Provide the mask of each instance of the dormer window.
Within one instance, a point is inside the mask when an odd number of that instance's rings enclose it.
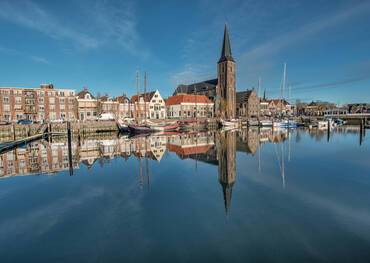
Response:
[[[85,97],[85,99],[91,99],[91,98],[90,94],[86,94]]]

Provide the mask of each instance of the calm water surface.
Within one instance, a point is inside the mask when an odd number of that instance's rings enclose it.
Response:
[[[368,135],[360,142],[358,130],[343,129],[330,134],[329,142],[326,132],[300,130],[294,131],[248,130],[223,132],[142,137],[132,138],[104,135],[73,142],[73,171],[69,170],[68,151],[64,138],[37,142],[1,155],[0,160],[0,262],[247,262],[313,262],[370,262],[370,140]]]

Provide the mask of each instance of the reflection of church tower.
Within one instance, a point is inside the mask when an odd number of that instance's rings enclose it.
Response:
[[[232,188],[234,184],[236,177],[236,133],[232,131],[227,132],[221,132],[218,134],[217,147],[217,152],[219,177],[219,181],[221,185],[222,185],[226,212],[227,213],[229,209],[231,204],[232,192]]]
[[[224,36],[222,48],[221,56],[218,62],[218,70],[217,68],[218,76],[218,84],[216,89],[217,103],[216,115],[226,118],[231,119],[236,117],[236,95],[235,80],[236,73],[235,66],[235,62],[232,56],[231,48],[227,26],[225,24]]]

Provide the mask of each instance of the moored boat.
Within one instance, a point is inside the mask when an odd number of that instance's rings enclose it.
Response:
[[[143,124],[145,125],[130,124],[129,123],[128,128],[131,134],[132,133],[149,133],[153,130],[150,127],[150,126]]]
[[[123,121],[120,119],[119,118],[116,122],[118,128],[120,132],[129,132],[129,128],[127,124]]]
[[[153,124],[148,127],[150,127],[152,131],[175,131],[179,129],[179,124],[176,123],[174,124],[158,123],[160,124]]]
[[[273,125],[272,121],[267,119],[266,120],[262,120],[259,122],[260,126],[265,127],[272,127]]]

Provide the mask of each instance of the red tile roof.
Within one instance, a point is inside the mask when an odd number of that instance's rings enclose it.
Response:
[[[167,148],[170,152],[174,152],[180,155],[185,155],[198,154],[207,153],[212,147],[211,145],[193,146],[188,147],[184,147],[176,145],[171,144],[167,144]]]
[[[177,105],[183,103],[213,103],[204,95],[198,95],[184,94],[180,94],[178,95],[172,96],[167,99],[166,104],[167,105]]]

